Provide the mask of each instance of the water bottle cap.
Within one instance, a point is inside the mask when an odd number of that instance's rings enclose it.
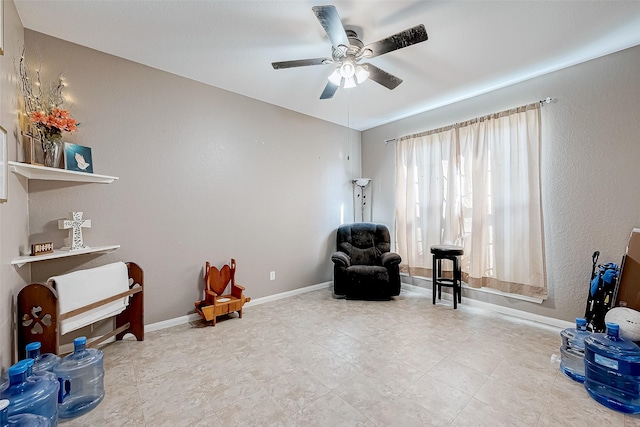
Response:
[[[22,361],[27,367],[28,368],[33,366],[35,362],[34,359],[30,358],[27,358]]]
[[[25,363],[25,359],[13,365],[8,369],[8,373],[10,377],[12,376],[21,375],[21,374],[26,372],[29,366]]]
[[[86,345],[86,337],[82,336],[74,339],[74,346],[77,345]]]
[[[606,327],[608,336],[609,335],[617,335],[619,332],[619,325],[615,323],[610,322],[606,322]]]
[[[586,326],[587,323],[585,318],[576,318],[576,324],[579,326]]]
[[[37,350],[41,348],[41,343],[39,342],[33,342],[26,345],[26,350],[27,352]]]
[[[0,399],[0,411],[2,411],[8,407],[10,403],[10,401],[6,399],[2,399],[1,401]]]

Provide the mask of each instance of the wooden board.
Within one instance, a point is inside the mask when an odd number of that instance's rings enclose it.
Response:
[[[630,236],[629,241],[621,270],[619,285],[616,301],[616,306],[625,306],[640,311],[640,229],[636,228],[632,232]]]

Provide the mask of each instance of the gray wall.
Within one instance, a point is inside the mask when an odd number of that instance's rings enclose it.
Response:
[[[11,364],[9,335],[11,329],[10,302],[24,284],[75,270],[127,259],[138,263],[145,271],[145,324],[166,320],[193,313],[193,302],[202,298],[202,277],[205,260],[219,266],[233,258],[238,261],[237,282],[245,286],[247,295],[255,299],[332,280],[331,254],[335,245],[335,230],[343,219],[348,222],[353,215],[351,179],[360,175],[360,133],[342,127],[24,29],[11,2],[5,3],[5,45],[17,46],[24,39],[30,63],[40,62],[44,83],[64,72],[69,85],[65,93],[72,99],[72,115],[82,123],[77,133],[65,136],[65,140],[92,148],[94,173],[120,177],[113,184],[83,184],[30,180],[11,174],[10,202],[0,206],[2,232],[1,263],[0,367]],[[8,263],[32,242],[53,241],[56,248],[68,244],[68,232],[57,228],[57,219],[69,218],[72,211],[83,211],[85,219],[92,219],[92,228],[84,230],[85,245],[93,246],[120,244],[120,250],[105,255],[85,255],[58,260],[42,261],[16,269]],[[18,98],[13,62],[18,53],[13,48],[2,59],[2,125],[17,134]],[[18,160],[16,137],[10,136],[10,160]],[[269,281],[269,271],[276,271],[276,280]],[[18,29],[18,38],[6,36]]]
[[[30,280],[30,272],[28,268],[16,269],[10,264],[11,260],[19,256],[21,245],[26,244],[28,233],[27,186],[13,174],[8,173],[8,202],[0,202],[0,372],[5,369],[12,363],[12,319],[12,303],[14,295]],[[10,160],[17,160],[19,127],[18,122],[18,100],[14,67],[14,60],[18,57],[24,31],[13,2],[2,0],[4,4],[4,56],[0,56],[0,125],[7,130],[8,156]]]
[[[395,172],[395,143],[384,144],[384,140],[431,129],[540,100],[548,96],[558,100],[542,109],[542,187],[547,277],[549,298],[541,304],[531,303],[469,290],[463,291],[463,295],[516,309],[569,321],[584,314],[591,268],[591,256],[596,249],[601,252],[600,262],[621,262],[632,228],[640,226],[640,166],[640,96],[640,47],[635,47],[506,88],[366,131],[362,133],[363,176],[373,178],[374,186],[373,202],[374,220],[394,224]]]
[[[341,209],[351,212],[351,178],[360,173],[360,133],[319,120],[28,30],[24,31],[29,52],[38,52],[48,72],[64,72],[69,85],[66,92],[73,100],[72,114],[82,123],[78,131],[65,139],[92,148],[94,172],[120,177],[114,184],[75,185],[43,181],[29,182],[30,235],[40,241],[53,240],[56,247],[63,244],[69,233],[57,229],[57,219],[68,217],[72,211],[83,211],[85,218],[92,220],[92,228],[84,231],[86,245],[121,244],[120,250],[107,255],[37,263],[31,268],[34,282],[68,270],[125,259],[138,263],[145,271],[145,323],[152,323],[192,313],[194,301],[202,298],[202,277],[205,260],[219,266],[233,258],[238,261],[237,282],[245,286],[247,295],[258,298],[332,280],[332,266],[329,258],[335,244],[334,230],[341,222]],[[276,271],[276,281],[269,281],[269,271]],[[347,160],[348,144],[353,155]]]

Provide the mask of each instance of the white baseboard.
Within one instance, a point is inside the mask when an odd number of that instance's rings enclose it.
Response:
[[[514,317],[539,323],[561,329],[569,328],[575,326],[575,324],[570,322],[545,316],[514,309],[473,299],[463,297],[462,302],[467,305],[480,308]],[[429,288],[417,286],[405,283],[402,283],[402,289],[431,296],[433,291]],[[452,301],[452,294],[443,292],[442,296],[444,300]]]
[[[485,302],[463,297],[463,304],[511,316],[517,318],[534,322],[560,329],[574,327],[573,323],[561,320]],[[333,281],[330,281],[259,298],[253,299],[249,302],[245,304],[244,308],[248,308],[262,304],[330,287],[333,285]],[[196,312],[188,315],[149,324],[144,327],[145,332],[150,332],[181,325],[198,320],[201,318]],[[401,285],[403,290],[423,294],[432,297],[432,290],[430,288],[403,283]],[[73,349],[73,344],[64,344],[60,348],[61,353],[70,353]],[[444,300],[452,301],[452,294],[446,292],[442,295]],[[106,343],[115,341],[115,336],[104,342]],[[90,338],[88,343],[94,340],[98,338]]]
[[[282,299],[297,295],[303,294],[309,292],[322,289],[327,288],[333,285],[333,281],[329,281],[318,284],[292,290],[264,297],[253,299],[249,302],[245,304],[245,307],[248,307]]]
[[[313,291],[330,287],[334,282],[329,281],[314,285],[313,285],[259,298],[253,299],[245,304],[243,309],[262,304]],[[188,315],[149,324],[144,327],[145,332],[155,331],[192,322],[200,319],[200,316],[196,312]]]

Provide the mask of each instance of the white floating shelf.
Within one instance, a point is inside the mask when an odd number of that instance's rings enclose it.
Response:
[[[9,161],[10,170],[15,173],[30,179],[64,181],[92,183],[111,183],[118,179],[118,177],[73,171],[24,163]]]
[[[78,255],[102,252],[110,252],[120,248],[120,245],[111,245],[109,246],[104,246],[94,247],[72,251],[68,250],[60,249],[55,250],[51,253],[33,256],[27,255],[16,258],[10,262],[11,264],[20,267],[27,263],[69,257]]]

